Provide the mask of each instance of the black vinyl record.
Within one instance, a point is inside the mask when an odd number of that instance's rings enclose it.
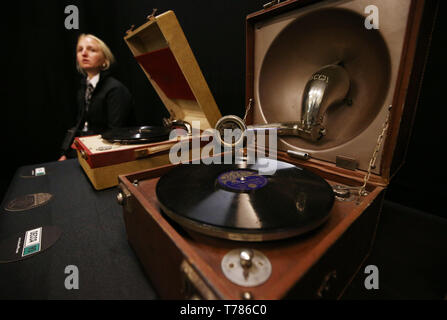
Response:
[[[183,164],[176,167],[160,178],[156,188],[156,193],[161,207],[166,214],[185,228],[216,237],[242,241],[258,241],[282,239],[298,235],[314,229],[326,221],[334,201],[334,195],[331,187],[323,178],[305,169],[284,162],[264,158],[253,164],[244,163],[240,164]],[[271,169],[276,164],[276,172],[271,175],[261,175],[259,168],[265,168],[267,163]]]
[[[134,127],[118,128],[109,130],[102,134],[102,138],[110,142],[117,142],[123,144],[132,144],[147,143],[163,141],[169,139],[169,135],[172,129],[168,127],[156,126],[141,126],[139,127]]]

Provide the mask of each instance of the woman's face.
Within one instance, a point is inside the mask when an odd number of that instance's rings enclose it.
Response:
[[[95,74],[100,72],[105,61],[105,58],[102,50],[100,46],[95,39],[88,37],[83,37],[79,39],[77,46],[77,61],[79,65],[83,70],[89,74]]]

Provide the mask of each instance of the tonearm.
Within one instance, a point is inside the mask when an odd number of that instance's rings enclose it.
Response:
[[[276,130],[278,136],[297,136],[312,141],[317,141],[326,135],[326,129],[323,123],[324,117],[330,106],[340,103],[345,99],[350,87],[350,82],[348,74],[344,67],[339,64],[332,64],[323,67],[314,73],[306,84],[301,105],[301,121],[296,121],[264,124],[247,126],[242,118],[232,115],[226,116],[220,119],[216,125],[216,129],[219,133],[218,137],[224,145],[229,143],[224,140],[225,129],[238,129],[244,132],[247,130]],[[241,141],[238,139],[230,144],[234,145]]]

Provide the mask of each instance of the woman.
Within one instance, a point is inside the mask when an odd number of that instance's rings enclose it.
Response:
[[[124,85],[109,74],[108,70],[115,60],[113,55],[109,48],[102,40],[91,34],[81,34],[78,40],[76,51],[77,70],[85,77],[81,82],[81,87],[77,95],[78,113],[75,127],[68,130],[62,145],[62,155],[59,161],[65,160],[69,157],[74,157],[74,153],[70,148],[75,136],[99,134],[109,129],[127,126],[130,113],[132,100],[131,95],[128,90]]]

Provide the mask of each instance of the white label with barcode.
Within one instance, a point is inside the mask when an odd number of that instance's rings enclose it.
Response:
[[[36,229],[27,231],[25,237],[24,247],[28,247],[36,244],[40,244],[41,240],[42,232],[42,227]]]
[[[36,168],[35,171],[35,176],[41,176],[46,174],[45,169],[46,168],[42,167],[40,168]]]

